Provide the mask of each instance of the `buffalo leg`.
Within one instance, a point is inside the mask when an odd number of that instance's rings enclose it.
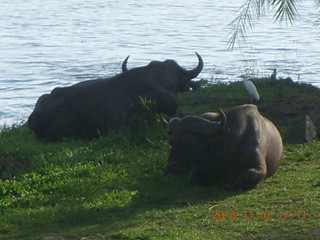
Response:
[[[254,188],[266,175],[266,171],[260,168],[251,168],[241,173],[236,182],[235,185],[236,188],[240,188],[247,189]]]
[[[244,154],[242,159],[244,159],[244,166],[247,166],[244,171],[240,172],[240,174],[236,179],[235,186],[241,188],[247,189],[255,187],[260,181],[266,177],[267,173],[266,165],[265,160],[264,154],[263,154],[257,149],[255,149],[255,150],[248,153]]]

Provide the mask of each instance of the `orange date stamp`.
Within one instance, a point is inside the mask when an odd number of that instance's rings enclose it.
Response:
[[[230,211],[224,211],[214,210],[216,211],[212,211],[213,217],[212,215],[212,219],[255,219],[253,218],[260,219],[306,219],[307,217],[307,212],[305,211],[289,211],[285,210],[276,212],[268,211],[260,211],[256,212],[250,211],[242,211],[242,212],[232,210]]]

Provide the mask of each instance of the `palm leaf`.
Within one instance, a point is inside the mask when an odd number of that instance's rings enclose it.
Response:
[[[244,45],[246,38],[248,29],[252,29],[255,23],[260,17],[264,16],[269,6],[275,10],[274,17],[275,20],[281,23],[285,22],[286,24],[291,23],[289,24],[293,25],[295,20],[298,13],[298,6],[299,0],[248,0],[235,12],[239,15],[228,25],[229,31],[229,39],[227,44],[229,49],[233,50],[234,47],[237,43],[240,48]],[[318,17],[317,22],[320,35],[320,0],[315,0],[316,5],[318,12]]]
[[[288,21],[292,26],[295,20],[295,16],[297,15],[297,10],[298,8],[297,3],[298,5],[298,0],[272,0],[271,3],[271,4],[276,10],[274,17],[275,19],[281,23],[286,22],[288,25]]]
[[[227,44],[229,49],[233,49],[236,43],[241,47],[245,42],[245,40],[248,30],[253,28],[254,22],[260,18],[261,16],[265,15],[266,9],[268,8],[270,0],[248,0],[235,12],[239,15],[230,23],[229,23],[228,27],[230,30],[228,36],[229,36],[229,40]]]

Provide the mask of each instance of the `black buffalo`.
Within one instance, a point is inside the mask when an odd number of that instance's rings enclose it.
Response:
[[[216,185],[223,184],[238,188],[248,189],[257,185],[261,180],[274,174],[278,168],[281,160],[283,149],[281,136],[274,124],[265,117],[261,116],[256,106],[247,104],[235,107],[224,112],[219,109],[219,113],[206,113],[201,117],[193,116],[189,116],[182,118],[173,118],[169,123],[164,120],[170,139],[171,149],[167,165],[168,171],[172,173],[188,173],[190,182],[203,185]]]
[[[132,116],[141,110],[141,100],[152,101],[156,112],[173,115],[178,107],[176,96],[176,91],[182,88],[200,73],[203,67],[203,62],[200,56],[197,54],[199,61],[197,67],[189,71],[181,67],[174,60],[167,60],[163,62],[151,62],[149,65],[132,69],[110,78],[85,81],[68,87],[53,89],[51,93],[41,96],[38,100],[33,111],[28,120],[28,125],[35,133],[38,138],[54,141],[71,136],[85,138],[91,138],[107,133],[109,129],[116,129],[127,124]],[[172,86],[168,86],[171,81]]]

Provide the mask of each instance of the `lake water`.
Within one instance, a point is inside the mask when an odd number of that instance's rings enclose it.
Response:
[[[236,16],[235,12],[246,0],[226,0],[222,1],[210,0],[164,0],[160,1],[148,0],[135,1],[127,0],[1,0],[0,5],[0,125],[10,125],[27,120],[39,96],[50,91],[56,86],[68,86],[84,80],[111,76],[119,73],[122,62],[127,55],[131,55],[128,64],[129,68],[145,65],[154,60],[174,59],[181,65],[187,68],[192,68],[197,64],[196,51],[204,58],[205,66],[198,78],[205,78],[214,81],[232,81],[239,80],[237,76],[246,72],[258,76],[268,76],[272,73],[271,69],[277,68],[278,76],[289,77],[296,81],[308,82],[320,87],[320,40],[316,23],[317,17],[314,1],[300,1],[299,17],[293,27],[282,26],[275,22],[270,14],[257,23],[247,38],[247,43],[243,49],[235,48],[232,52],[227,49],[227,25]]]

